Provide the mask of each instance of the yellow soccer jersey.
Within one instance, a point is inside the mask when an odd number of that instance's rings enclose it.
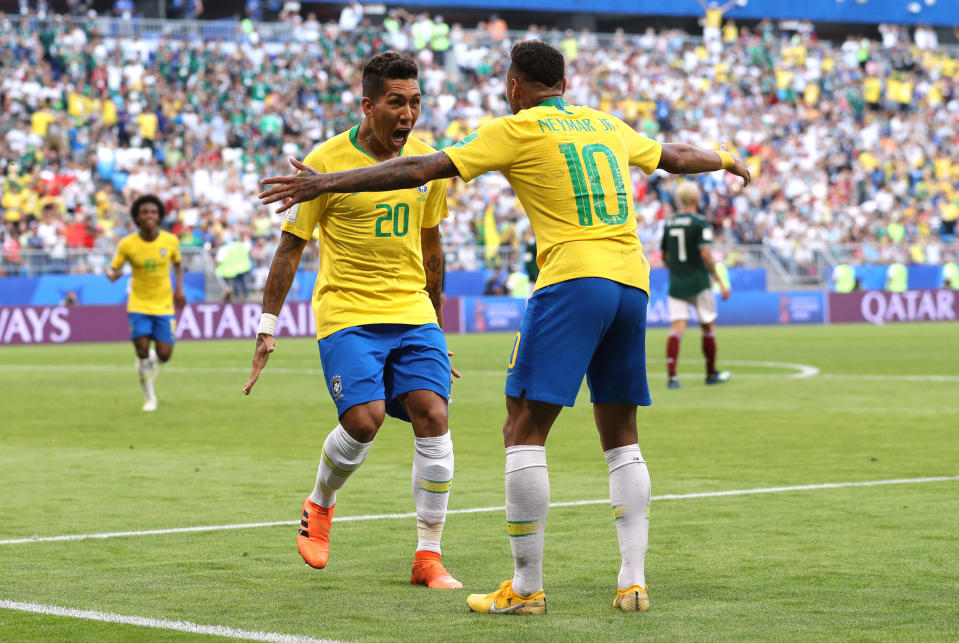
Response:
[[[438,180],[417,188],[379,192],[343,194],[326,194],[288,210],[282,229],[308,241],[319,225],[320,266],[313,293],[313,303],[318,339],[347,327],[381,323],[424,324],[437,322],[435,311],[426,291],[421,246],[421,229],[436,227],[448,214],[446,199],[447,180]],[[359,145],[356,127],[330,139],[313,150],[303,162],[321,172],[335,172],[373,165],[379,162]],[[436,150],[411,136],[401,152],[402,156],[429,154]]]
[[[147,242],[138,233],[130,234],[121,240],[111,264],[112,269],[118,270],[122,268],[125,262],[129,262],[132,268],[131,289],[127,308],[129,312],[153,315],[167,315],[174,314],[170,273],[171,263],[179,263],[181,259],[179,241],[175,235],[161,230],[155,240]]]
[[[629,165],[635,165],[650,175],[661,161],[662,145],[642,136],[617,118],[592,108],[568,105],[561,98],[552,98],[537,106],[512,116],[494,119],[445,151],[466,181],[488,171],[498,170],[507,178],[528,215],[537,243],[537,263],[541,270],[536,283],[537,289],[559,282],[582,277],[602,277],[649,291],[649,266],[638,240]]]

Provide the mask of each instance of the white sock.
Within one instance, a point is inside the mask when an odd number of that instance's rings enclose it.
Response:
[[[545,525],[548,511],[550,494],[545,447],[526,445],[507,447],[505,480],[506,492],[506,515],[514,564],[513,588],[518,594],[529,595],[542,590],[542,568]]]
[[[155,365],[159,364],[159,359],[155,348],[149,348],[148,359]]]
[[[331,507],[336,501],[336,491],[343,486],[348,478],[365,460],[372,443],[361,443],[352,438],[339,423],[328,435],[323,445],[321,461],[318,470],[315,487],[310,497],[313,502],[323,507]]]
[[[622,562],[618,578],[619,589],[625,589],[635,584],[645,587],[644,565],[648,542],[651,489],[649,473],[637,443],[605,451],[610,477],[610,497],[617,531]]]
[[[155,370],[153,362],[148,358],[138,358],[137,363],[137,371],[144,396],[147,400],[155,398],[154,387],[154,378]]]
[[[454,469],[453,446],[450,433],[449,432],[439,437],[414,438],[414,454],[412,472],[412,485],[417,514],[418,542],[417,551],[430,551],[441,554],[441,538],[447,510],[449,495]]]

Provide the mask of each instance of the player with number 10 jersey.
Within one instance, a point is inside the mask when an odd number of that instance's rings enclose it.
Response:
[[[637,237],[629,165],[635,165],[649,175],[658,167],[662,145],[641,135],[617,118],[589,107],[569,105],[559,96],[517,114],[492,120],[453,147],[445,150],[465,181],[492,170],[500,170],[513,187],[529,218],[537,240],[539,275],[535,286],[537,290],[562,281],[584,277],[601,277],[649,291],[649,267]]]
[[[647,173],[654,172],[661,158],[662,145],[639,134],[615,117],[592,108],[567,104],[562,97],[552,97],[529,109],[491,121],[446,151],[464,181],[496,169],[508,179],[527,213],[537,241],[539,276],[511,356],[506,388],[507,395],[572,407],[585,373],[589,376],[593,402],[622,402],[648,406],[650,398],[645,375],[644,324],[633,323],[645,318],[649,286],[649,266],[638,238],[628,165],[635,165]],[[603,309],[614,315],[622,305],[630,307],[629,324],[609,326],[612,318],[602,316]],[[602,330],[613,331],[605,338]]]

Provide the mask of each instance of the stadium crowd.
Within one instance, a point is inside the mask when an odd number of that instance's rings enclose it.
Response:
[[[718,39],[704,41],[678,30],[607,34],[537,29],[511,32],[498,16],[469,30],[438,17],[393,9],[376,25],[354,1],[335,22],[320,23],[313,14],[286,12],[282,41],[260,35],[260,23],[244,20],[241,41],[116,38],[99,32],[87,17],[0,15],[0,156],[6,169],[2,187],[2,267],[10,275],[29,262],[67,271],[103,271],[102,261],[66,262],[71,247],[110,251],[133,227],[126,210],[137,195],[154,191],[168,204],[165,225],[180,237],[183,246],[216,256],[222,248],[240,242],[247,248],[261,280],[271,258],[279,223],[255,198],[261,176],[289,173],[288,157],[302,158],[319,142],[352,126],[359,118],[361,61],[388,48],[414,53],[420,64],[424,101],[417,134],[435,147],[446,147],[491,117],[509,112],[504,97],[504,61],[515,38],[542,38],[560,47],[568,57],[568,101],[609,111],[652,138],[729,149],[748,159],[754,183],[743,192],[725,172],[699,176],[706,211],[721,243],[766,244],[788,263],[812,270],[814,252],[828,249],[863,262],[942,263],[954,254],[959,198],[959,56],[939,45],[932,29],[882,26],[880,39],[820,40],[808,21],[787,30],[765,21],[750,29],[727,20]],[[496,253],[476,253],[475,245],[521,248],[531,241],[528,224],[504,178],[490,174],[471,183],[450,182],[450,216],[442,228],[449,269],[476,269]],[[639,233],[655,266],[664,219],[672,212],[676,178],[633,174]]]

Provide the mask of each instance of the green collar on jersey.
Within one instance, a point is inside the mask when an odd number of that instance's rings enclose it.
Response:
[[[349,130],[349,139],[354,147],[368,156],[378,163],[381,161],[358,144],[358,132],[359,124]],[[405,144],[399,151],[398,156],[402,156],[405,148]]]
[[[552,97],[545,100],[536,106],[554,107],[567,114],[571,114],[573,113],[566,109],[567,104],[562,97]]]

